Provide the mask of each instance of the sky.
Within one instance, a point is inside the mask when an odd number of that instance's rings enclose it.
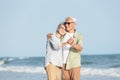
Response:
[[[64,22],[65,18],[69,16],[76,18],[77,22],[76,29],[83,37],[83,49],[82,54],[85,55],[91,55],[96,54],[94,55],[103,54],[120,54],[120,35],[119,37],[120,31],[120,0],[0,0],[0,57],[9,56],[17,57],[20,56],[44,56],[46,53],[46,39],[47,39],[46,35],[49,33],[55,33],[56,28],[60,22]]]

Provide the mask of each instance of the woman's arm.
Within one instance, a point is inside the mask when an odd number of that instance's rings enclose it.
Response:
[[[61,42],[60,44],[60,39],[58,38],[54,35],[52,35],[50,39],[48,39],[50,43],[50,46],[55,50],[59,50],[61,46],[60,47]]]

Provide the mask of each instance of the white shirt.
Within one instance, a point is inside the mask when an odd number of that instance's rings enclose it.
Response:
[[[61,39],[55,36],[57,35],[53,34],[52,37],[52,39],[48,39],[47,41],[46,50],[45,63],[45,68],[49,63],[50,65],[50,63],[60,67],[62,67],[62,49],[60,45],[61,44],[60,40]]]
[[[69,53],[69,50],[71,46],[72,45],[68,44],[67,45],[63,47],[63,64],[66,64]],[[65,34],[64,38],[62,42],[66,42],[71,38],[73,38],[74,33],[66,33],[66,36]]]

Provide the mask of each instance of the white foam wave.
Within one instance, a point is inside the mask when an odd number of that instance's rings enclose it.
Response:
[[[0,61],[0,65],[4,64],[5,62],[4,61]]]
[[[20,60],[27,59],[30,57],[19,57]]]
[[[13,58],[4,58],[4,59],[0,61],[0,65],[4,64],[10,61],[13,61],[15,59]]]
[[[118,77],[120,77],[120,68],[116,68],[102,69],[88,68],[82,68],[81,71],[81,75],[91,75],[95,76],[93,75],[104,76]],[[18,72],[31,73],[40,73],[45,74],[46,72],[44,68],[42,67],[34,67],[20,66],[10,66],[8,67],[0,67],[0,71],[5,71]]]
[[[106,69],[102,69],[88,68],[82,68],[81,73],[83,75],[95,75],[106,76],[119,77],[120,77],[120,68],[112,68]]]
[[[9,58],[4,60],[8,61],[13,61],[15,59],[13,58]]]
[[[11,66],[7,67],[0,67],[0,71],[8,71],[15,72],[19,72],[32,73],[45,73],[45,71],[43,67],[34,67],[20,66]]]

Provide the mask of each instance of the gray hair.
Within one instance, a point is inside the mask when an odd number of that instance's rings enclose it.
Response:
[[[68,17],[64,20],[71,19],[75,22],[77,22],[75,18],[71,16]]]
[[[59,24],[56,30],[57,33],[60,28],[62,24],[63,26],[64,24],[63,22]]]

